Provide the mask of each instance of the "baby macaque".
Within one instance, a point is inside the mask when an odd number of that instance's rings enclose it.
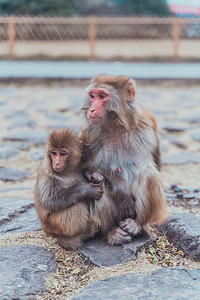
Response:
[[[70,248],[75,249],[81,247],[84,240],[91,238],[98,230],[97,226],[93,224],[90,219],[90,205],[91,201],[99,200],[103,194],[102,186],[100,182],[104,178],[100,175],[100,179],[97,183],[97,173],[94,172],[95,181],[93,179],[93,174],[90,174],[91,181],[94,181],[93,183],[88,182],[82,175],[81,159],[82,155],[82,143],[76,134],[67,129],[61,129],[53,132],[49,137],[46,147],[46,152],[44,160],[40,164],[37,170],[37,179],[35,187],[35,206],[42,225],[43,230],[48,234],[57,238],[58,242],[66,249]]]

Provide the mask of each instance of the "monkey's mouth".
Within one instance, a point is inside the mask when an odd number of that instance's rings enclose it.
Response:
[[[90,119],[92,123],[97,124],[101,122],[103,118],[101,117],[90,117]]]
[[[61,173],[64,169],[65,168],[54,167],[54,171],[57,173]]]

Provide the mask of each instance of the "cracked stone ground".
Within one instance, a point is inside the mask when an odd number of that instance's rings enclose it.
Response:
[[[44,287],[40,289],[36,287],[38,294],[42,291],[45,299],[64,297],[69,298],[87,284],[100,279],[115,275],[120,275],[134,272],[138,273],[149,274],[160,267],[149,264],[144,251],[139,254],[137,260],[132,260],[121,265],[106,268],[90,267],[85,274],[78,274],[78,268],[86,266],[77,251],[64,251],[59,247],[54,239],[46,237],[44,233],[40,231],[40,224],[35,213],[33,201],[33,193],[36,176],[36,169],[39,162],[44,156],[44,144],[48,135],[53,129],[67,127],[79,133],[84,122],[81,116],[81,107],[84,94],[84,88],[88,83],[76,85],[72,83],[54,83],[45,84],[0,84],[0,116],[1,120],[0,145],[0,246],[4,247],[21,244],[26,245],[37,245],[53,252],[58,263],[64,257],[68,257],[72,264],[70,268],[66,262],[65,274],[60,275],[55,270],[55,266],[49,266],[49,272],[54,272],[49,275],[46,284],[46,292]],[[199,206],[200,202],[200,108],[200,86],[165,82],[152,85],[138,82],[137,100],[154,113],[158,121],[163,165],[162,170],[162,177],[168,200],[168,211],[170,215],[174,213],[188,213],[200,216]],[[198,263],[185,259],[185,265],[191,269],[200,267]],[[39,262],[39,271],[46,268],[44,262]],[[25,269],[22,277],[28,280],[28,276]],[[0,285],[0,291],[5,288]]]

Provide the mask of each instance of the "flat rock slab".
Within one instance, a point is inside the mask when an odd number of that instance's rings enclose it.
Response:
[[[64,122],[63,125],[64,126],[68,120],[71,120],[71,117],[66,115],[67,114],[57,113],[51,113],[47,112],[46,115],[47,118],[53,120],[61,121],[62,120]]]
[[[6,112],[7,112],[4,116],[4,118],[8,119],[12,119],[18,117],[18,118],[22,118],[26,117],[26,112],[25,110],[21,110],[9,109],[9,107],[6,107]]]
[[[195,131],[192,135],[192,138],[196,141],[200,142],[200,131],[196,132]],[[199,119],[200,119],[200,118],[199,117]]]
[[[195,154],[188,152],[181,152],[181,153],[169,156],[162,159],[162,163],[165,164],[179,165],[191,163],[200,163],[200,155]]]
[[[4,223],[6,224],[0,225],[0,235],[6,234],[9,233],[16,233],[30,231],[36,231],[41,230],[41,223],[38,217],[34,206],[18,216],[14,218],[9,222]]]
[[[6,224],[5,223],[14,220],[12,219],[23,213],[34,206],[34,200],[32,199],[11,198],[8,198],[0,197],[0,225]]]
[[[6,147],[11,147],[13,149],[23,150],[25,151],[30,149],[30,145],[28,143],[22,142],[16,142],[8,141],[4,141],[4,142],[0,144],[0,146],[1,148]]]
[[[11,157],[17,156],[19,153],[19,151],[15,149],[11,148],[9,149],[0,149],[0,159],[9,159]]]
[[[51,272],[55,270],[57,266],[53,253],[44,249],[44,248],[36,246],[20,245],[16,245],[18,246],[2,247],[0,249],[0,299],[31,299],[35,296],[42,293],[45,288],[45,280],[49,272]]]
[[[173,123],[169,122],[170,123],[160,124],[161,127],[162,125],[162,128],[169,132],[182,132],[188,129],[187,128],[187,127],[183,125]]]
[[[197,261],[200,260],[200,219],[198,216],[188,213],[178,213],[171,216],[161,225],[158,228],[161,233],[165,233],[169,239],[177,248],[182,250],[192,259]]]
[[[10,129],[14,129],[22,127],[26,127],[35,128],[37,124],[36,123],[36,122],[30,119],[26,118],[22,119],[24,118],[17,118],[14,122],[7,127],[10,131]]]
[[[96,300],[109,299],[122,300],[141,299],[145,300],[148,299],[155,300],[159,299],[166,300],[186,300],[191,299],[196,300],[200,300],[200,269],[186,271],[183,269],[169,268],[167,269],[161,269],[149,275],[136,274],[134,273],[121,276],[111,277],[104,280],[98,281],[84,288],[78,295],[73,298],[73,300]]]
[[[0,167],[0,180],[5,181],[15,181],[20,180],[26,177],[30,174],[29,172],[13,169],[10,168]]]
[[[17,191],[29,191],[27,190],[31,191],[32,190],[33,192],[33,188],[29,188],[19,187],[15,187],[13,188],[8,188],[2,189],[1,188],[0,193],[5,193]]]
[[[116,246],[109,246],[106,241],[101,238],[96,238],[89,241],[85,243],[85,248],[80,250],[80,252],[88,262],[98,266],[111,266],[119,264],[124,263],[132,259],[135,259],[138,251],[152,242],[154,242],[154,238],[149,236],[148,234],[145,234],[134,238],[133,242],[122,245]]]
[[[192,124],[199,123],[200,123],[200,119],[198,114],[197,116],[195,115],[191,116],[190,116],[179,119],[184,122],[188,122]]]
[[[183,149],[187,149],[187,145],[182,141],[179,139],[180,138],[170,136],[170,137],[167,138],[167,139],[170,143],[171,144],[172,144],[178,147],[179,148]]]
[[[41,224],[37,215],[34,205],[34,200],[32,199],[10,198],[8,198],[0,197],[0,235],[5,234],[9,232],[13,232],[15,233],[19,232],[23,232],[31,230],[40,230],[41,228]]]
[[[35,161],[40,161],[44,159],[45,153],[44,149],[40,149],[36,151],[35,150],[32,154],[31,152],[31,158]]]
[[[45,144],[48,138],[49,133],[45,131],[27,130],[23,130],[9,135],[4,138],[5,141],[21,141],[28,142],[36,144],[36,145]]]

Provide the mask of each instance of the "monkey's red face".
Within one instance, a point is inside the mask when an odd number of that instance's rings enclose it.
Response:
[[[52,163],[52,167],[55,172],[59,173],[63,171],[65,171],[64,170],[66,166],[66,162],[70,154],[69,150],[63,148],[61,149],[52,149],[50,153],[50,155]]]
[[[88,114],[88,116],[93,123],[96,124],[100,123],[104,116],[106,111],[106,109],[105,109],[109,100],[111,99],[111,95],[110,91],[104,88],[94,88],[89,91],[90,108]]]

